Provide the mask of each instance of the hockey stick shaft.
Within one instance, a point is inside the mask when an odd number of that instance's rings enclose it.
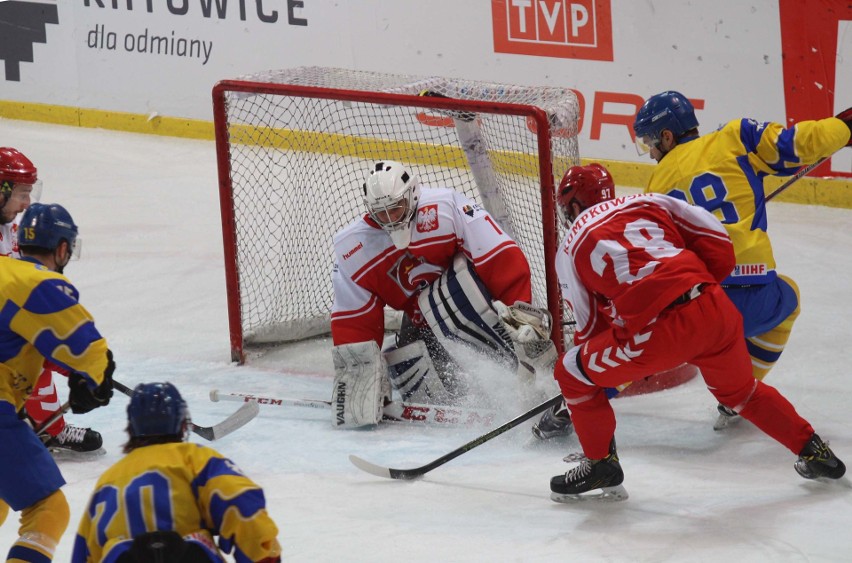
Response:
[[[62,404],[59,410],[55,413],[37,428],[35,430],[37,436],[41,436],[47,432],[48,428],[60,419],[69,411],[71,407],[70,402],[65,402],[67,403]]]
[[[768,195],[765,199],[766,203],[772,199],[790,187],[796,182],[830,158],[831,157],[824,157],[813,163],[804,167],[798,171],[783,184]]]
[[[483,132],[475,114],[469,112],[437,109],[437,112],[452,117],[456,129],[456,133],[474,179],[474,183],[482,199],[482,204],[489,213],[497,222],[512,238],[516,239],[510,210],[500,189],[499,182],[489,155]],[[450,99],[448,96],[436,91],[426,90],[419,95],[433,98]]]
[[[394,401],[384,407],[383,419],[387,421],[400,422],[419,422],[440,424],[459,425],[492,424],[497,412],[492,410],[449,406],[419,404]],[[261,396],[247,393],[225,393],[215,389],[210,392],[211,401],[255,402],[261,405],[303,407],[318,409],[329,410],[333,408],[332,402],[327,400]]]
[[[216,425],[210,427],[200,426],[194,423],[190,422],[190,429],[196,434],[210,441],[214,441],[227,435],[246,424],[258,414],[259,408],[256,403],[246,403],[224,420]],[[132,390],[118,381],[113,380],[113,387],[129,397],[132,396]]]
[[[416,479],[459,456],[483,444],[558,404],[563,400],[561,393],[506,423],[421,467],[409,469],[396,469],[379,466],[354,455],[349,456],[350,461],[360,469],[377,476],[402,480],[411,480]]]
[[[239,402],[243,403],[247,402],[254,401],[261,405],[280,406],[288,406],[303,407],[327,410],[332,407],[331,401],[315,399],[304,399],[281,397],[269,397],[246,393],[226,393],[215,389],[210,391],[210,400],[214,402],[224,401]]]

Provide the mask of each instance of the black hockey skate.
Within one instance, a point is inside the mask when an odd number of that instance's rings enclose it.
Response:
[[[714,430],[718,431],[723,430],[740,422],[743,419],[735,412],[722,404],[718,404],[717,408],[719,415],[713,427]]]
[[[619,462],[614,437],[610,445],[609,454],[604,458],[597,460],[583,458],[578,466],[573,468],[563,475],[558,475],[553,477],[550,484],[552,501],[563,503],[569,503],[589,499],[597,499],[611,501],[621,501],[629,498],[626,490],[621,484],[625,478]],[[590,493],[599,489],[600,493]]]
[[[573,424],[568,410],[564,402],[564,400],[544,413],[538,422],[533,425],[532,430],[533,435],[540,440],[544,440],[555,437],[568,436],[573,432]]]
[[[55,437],[47,436],[43,437],[45,445],[55,458],[84,458],[102,455],[106,453],[102,446],[103,442],[101,434],[89,428],[84,428],[66,424],[62,431]]]
[[[797,472],[803,477],[807,479],[814,479],[822,477],[833,479],[839,479],[844,475],[846,469],[844,463],[838,459],[829,447],[827,442],[823,442],[815,432],[811,438],[801,451],[799,457],[794,466]]]

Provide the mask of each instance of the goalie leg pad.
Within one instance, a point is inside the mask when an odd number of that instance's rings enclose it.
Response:
[[[333,412],[332,424],[336,427],[351,428],[378,424],[381,419],[385,400],[390,401],[391,389],[387,374],[387,366],[377,344],[373,341],[336,346],[332,350],[335,373],[332,398]]]
[[[456,393],[442,380],[433,363],[426,345],[423,341],[418,340],[401,347],[392,348],[383,352],[388,368],[391,386],[399,391],[404,401],[409,402],[428,404],[446,404],[452,402],[456,397]]]
[[[487,289],[475,273],[471,263],[460,253],[455,258],[451,267],[425,291],[418,298],[419,307],[429,326],[441,344],[445,346],[449,342],[463,342],[481,352],[491,355],[496,354],[500,359],[513,365],[517,360],[512,341],[492,304],[492,299]]]

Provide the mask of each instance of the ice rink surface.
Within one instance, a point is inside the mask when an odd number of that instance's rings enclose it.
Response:
[[[549,478],[570,468],[561,457],[580,449],[575,437],[544,445],[532,443],[528,422],[412,482],[384,480],[358,471],[346,458],[351,452],[377,463],[403,468],[423,465],[489,430],[385,424],[372,431],[338,431],[331,428],[329,411],[264,406],[259,417],[240,430],[210,445],[231,458],[265,489],[271,514],[279,526],[285,560],[306,562],[571,561],[816,561],[852,561],[852,487],[847,477],[835,483],[808,482],[793,471],[795,456],[746,422],[726,433],[712,431],[716,403],[699,378],[682,386],[653,394],[616,400],[618,446],[630,499],[620,503],[585,502],[568,506],[549,501]],[[208,401],[211,388],[276,396],[328,399],[331,393],[330,341],[323,339],[291,345],[241,368],[230,363],[222,245],[214,143],[0,120],[0,145],[19,148],[34,161],[45,184],[42,202],[62,202],[80,226],[84,257],[66,270],[114,351],[118,367],[114,378],[132,387],[142,381],[173,381],[185,395],[196,424],[213,425],[239,406]],[[850,277],[852,273],[852,211],[772,202],[769,223],[780,271],[799,283],[804,307],[784,356],[766,381],[786,395],[848,465],[852,460]],[[54,560],[68,562],[77,524],[98,475],[119,458],[124,438],[126,398],[117,393],[109,406],[68,420],[101,431],[108,454],[90,462],[60,462],[73,518]],[[517,396],[508,375],[486,370],[478,376],[505,411],[500,421],[515,417],[533,404]],[[16,514],[0,528],[0,547],[4,554],[16,536]],[[553,382],[539,382],[543,395],[554,394]],[[319,184],[316,205],[328,205]]]

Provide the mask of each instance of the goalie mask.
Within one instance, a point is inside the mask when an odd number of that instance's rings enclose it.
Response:
[[[409,172],[404,165],[395,161],[377,161],[364,184],[364,199],[368,214],[380,227],[390,235],[395,246],[400,249],[408,248],[411,237],[411,221],[415,214],[420,193],[419,182],[417,176]]]
[[[580,212],[599,203],[613,199],[615,195],[614,181],[606,168],[599,164],[595,163],[587,166],[575,166],[570,168],[563,177],[557,190],[557,210],[564,224],[569,227]],[[573,204],[577,204],[579,209],[575,211]]]

